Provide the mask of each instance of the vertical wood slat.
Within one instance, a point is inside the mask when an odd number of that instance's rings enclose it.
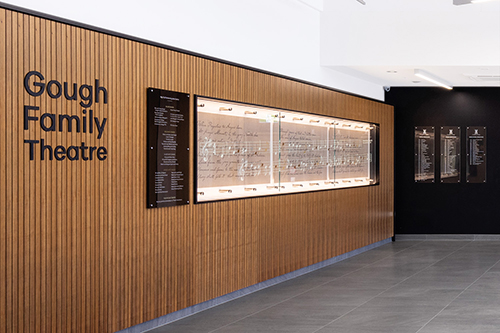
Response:
[[[112,332],[242,288],[392,236],[393,184],[393,109],[387,105],[224,64],[5,10],[0,8],[0,91],[7,97],[0,100],[0,204],[0,284],[0,332],[43,332],[47,331]],[[308,112],[381,123],[380,186],[228,201],[151,210],[145,209],[145,141],[146,137],[145,90],[148,86]],[[52,79],[62,82],[93,85],[96,78],[109,92],[109,104],[93,103],[90,108],[99,119],[108,118],[103,138],[97,139],[95,133],[44,132],[34,121],[27,132],[23,130],[23,105],[40,106],[38,113],[82,115],[80,100],[52,99],[46,93],[39,97],[30,97],[23,88],[22,79],[29,70],[41,71],[47,82]],[[28,148],[23,139],[42,139],[49,145],[80,145],[106,146],[109,152],[107,161],[41,161],[36,149],[34,162],[29,160]],[[191,151],[190,170],[196,165]],[[190,131],[196,130],[192,121]]]
[[[16,115],[13,114],[10,121],[6,122],[5,130],[6,136],[6,151],[5,160],[7,164],[6,168],[7,174],[6,184],[7,198],[6,215],[7,235],[7,252],[7,266],[5,270],[7,275],[6,297],[7,301],[7,316],[5,325],[5,332],[12,331],[17,331],[16,318],[17,303],[14,301],[17,294],[17,281],[14,276],[16,273],[17,267],[16,263],[17,257],[17,223],[9,223],[9,221],[16,221],[17,219],[15,203],[16,199],[14,196],[16,192],[15,186],[17,178],[16,175],[17,171],[16,167],[17,159],[13,158],[15,149],[13,143],[17,140],[13,139],[16,134],[13,129],[16,124],[15,119]],[[15,13],[3,10],[5,13],[5,40],[6,50],[5,48],[6,59],[5,68],[6,80],[4,81],[6,85],[6,90],[5,107],[6,111],[14,108],[14,101],[15,99],[13,87],[8,83],[13,81],[14,73],[14,62],[17,57],[15,53],[17,38],[13,38],[14,32],[13,32],[15,17]],[[12,143],[9,147],[8,143]],[[12,163],[7,162],[12,160]]]
[[[42,169],[42,161],[36,161],[33,176],[30,182],[35,185],[32,191],[36,200],[33,200],[34,204],[33,216],[30,218],[33,224],[30,225],[31,262],[30,303],[34,304],[30,320],[31,332],[40,332],[41,327],[35,323],[41,323],[42,313],[42,296],[45,300],[45,288],[41,288],[41,280],[43,279],[42,270],[45,267],[41,258],[42,253],[46,247],[42,248],[41,243],[42,239],[46,240],[41,227],[42,222],[41,218],[44,213],[44,205],[45,196],[41,194],[41,184],[47,183],[45,178],[41,171]],[[32,52],[30,67],[35,68],[35,67],[42,68],[41,60],[40,19],[34,17],[30,17],[30,48]],[[41,128],[36,128],[36,137],[41,137]]]
[[[7,295],[7,290],[9,283],[8,271],[6,268],[9,262],[8,258],[10,254],[8,237],[9,231],[7,220],[8,213],[7,209],[8,205],[8,194],[7,177],[8,163],[5,157],[0,160],[0,208],[0,236],[0,323],[5,323],[6,329],[8,325],[8,307],[10,307]],[[6,65],[6,38],[6,11],[0,8],[0,78],[7,78]],[[7,139],[10,134],[6,131],[0,134],[0,156],[7,157]],[[0,123],[7,124],[7,103],[0,103]],[[6,79],[0,79],[0,95],[7,96]],[[3,332],[4,329],[0,327],[0,332]]]
[[[18,313],[18,324],[21,332],[29,331],[29,309],[30,303],[26,298],[29,291],[25,290],[29,287],[29,244],[26,239],[28,236],[29,218],[30,220],[29,212],[31,201],[28,187],[29,181],[29,168],[25,157],[20,160],[20,169],[18,169],[18,175],[19,179],[18,188],[19,198],[23,198],[26,204],[22,204],[18,200],[19,212],[21,217],[18,238],[19,236],[19,255],[18,259],[19,270],[17,276],[19,280],[18,291],[18,301],[22,308],[24,313]],[[29,55],[28,33],[24,33],[27,27],[28,21],[23,19],[23,14],[17,14],[17,37],[19,41],[18,48],[19,55]],[[20,65],[17,69],[16,75],[22,76],[22,68],[28,66],[25,56],[18,61]],[[24,97],[18,93],[17,98],[17,102],[20,108],[24,105]],[[20,149],[24,148],[21,143],[23,137],[32,138],[26,134],[17,132],[21,139],[18,144]],[[26,197],[23,196],[26,192]]]

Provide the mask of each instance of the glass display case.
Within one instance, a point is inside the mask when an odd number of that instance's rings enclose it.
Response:
[[[223,200],[229,199],[351,187],[373,185],[378,183],[378,124],[369,123],[317,115],[196,96],[196,168],[196,202]]]

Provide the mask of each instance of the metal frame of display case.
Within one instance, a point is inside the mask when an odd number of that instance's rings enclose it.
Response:
[[[377,185],[379,184],[379,124],[278,108],[194,95],[194,119],[195,125],[194,136],[194,198],[196,203],[269,196],[274,195],[289,194]],[[200,149],[208,151],[212,148],[213,154],[221,158],[226,158],[223,154],[240,154],[241,147],[226,146],[222,152],[217,154],[216,141],[204,142],[204,148],[199,147],[199,113],[209,113],[219,117],[223,116],[257,120],[261,123],[270,123],[268,148],[263,148],[269,151],[269,169],[263,177],[269,176],[269,182],[258,182],[254,184],[233,184],[199,187]],[[287,151],[282,148],[285,144],[282,139],[282,124],[319,127],[326,130],[326,146],[322,147],[327,155],[325,162],[313,161],[309,167],[319,169],[326,169],[326,177],[296,180],[293,176],[286,180],[281,178],[282,174],[290,176],[285,170],[291,167],[282,165],[282,156]],[[328,148],[329,132],[331,128],[334,132],[334,136],[339,130],[360,133],[368,133],[367,139],[362,141],[368,148],[365,159],[367,165],[365,169],[366,175],[331,179],[330,174],[330,168],[334,168],[333,175],[337,167],[335,157],[340,149],[336,140]],[[273,137],[273,124],[278,124],[279,131],[278,142]],[[304,154],[307,155],[307,150],[317,149],[317,143],[315,147],[303,147]],[[308,166],[309,160],[300,160],[295,162]],[[221,131],[229,131],[224,123],[224,128],[218,128],[217,135]],[[278,164],[273,163],[275,155],[278,155]],[[364,159],[360,154],[358,158],[359,164]],[[201,112],[198,108],[207,108]],[[217,175],[215,173],[211,176],[215,179]],[[333,152],[334,157],[327,156]],[[335,163],[330,166],[332,158]],[[277,171],[278,179],[274,179]],[[260,152],[255,151],[255,157]],[[237,135],[235,131],[230,135]],[[211,163],[206,159],[207,165]],[[223,176],[222,172],[217,176]],[[277,146],[278,152],[274,151]],[[248,160],[243,163],[249,164]],[[217,166],[217,162],[212,165]],[[234,129],[237,127],[228,127]]]

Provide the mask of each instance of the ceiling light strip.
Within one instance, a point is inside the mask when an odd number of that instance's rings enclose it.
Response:
[[[453,0],[453,4],[456,5],[476,4],[480,3],[496,1],[497,0]]]
[[[452,85],[451,85],[447,83],[443,80],[431,74],[419,69],[415,69],[415,70],[414,74],[419,77],[449,90],[453,89]]]

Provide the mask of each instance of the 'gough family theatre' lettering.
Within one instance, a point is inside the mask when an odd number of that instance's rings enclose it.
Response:
[[[44,113],[40,115],[40,108],[36,106],[25,105],[23,110],[24,126],[24,130],[28,130],[37,123],[44,132],[58,132],[97,133],[97,139],[101,139],[108,119],[95,117],[92,109],[82,109],[82,116],[63,114]],[[98,103],[102,94],[104,104],[107,104],[108,97],[108,93],[105,87],[101,87],[97,78],[95,81],[95,87],[85,84],[78,87],[75,82],[69,88],[67,82],[61,83],[56,80],[52,80],[45,84],[43,75],[36,71],[29,71],[24,78],[24,87],[27,93],[34,97],[41,96],[45,91],[51,99],[57,99],[63,96],[68,100],[81,100],[79,104],[85,108],[90,108],[94,102]],[[107,158],[108,150],[103,146],[87,146],[84,141],[79,145],[66,147],[59,145],[55,147],[45,143],[44,139],[38,140],[24,140],[24,143],[28,145],[30,160],[34,160],[36,150],[40,149],[40,159],[56,160],[61,161],[67,159],[71,161],[77,160],[90,161],[96,159],[102,161]],[[40,82],[34,80],[30,86],[31,77],[36,77]]]

